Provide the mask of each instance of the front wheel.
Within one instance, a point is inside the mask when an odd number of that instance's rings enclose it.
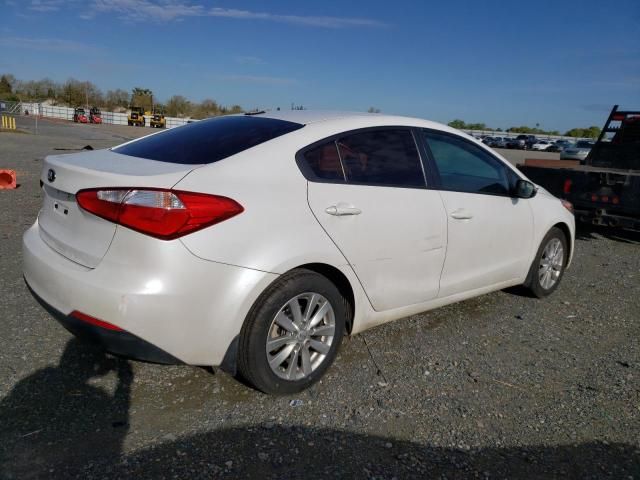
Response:
[[[346,317],[346,302],[334,284],[325,277],[309,270],[297,269],[282,276],[263,293],[250,312],[240,334],[238,365],[241,376],[259,390],[271,394],[287,394],[300,392],[319,380],[335,359],[343,335]]]
[[[556,227],[553,227],[544,238],[535,257],[524,285],[535,297],[542,298],[551,294],[558,286],[564,273],[568,258],[568,252],[567,239],[563,231]]]

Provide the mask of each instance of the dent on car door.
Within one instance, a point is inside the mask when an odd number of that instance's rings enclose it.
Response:
[[[423,133],[427,148],[439,177],[440,192],[448,217],[448,241],[446,258],[442,274],[439,296],[443,297],[515,280],[527,273],[533,229],[532,211],[527,199],[514,198],[510,194],[515,173],[500,160],[482,148],[456,135],[425,131]]]
[[[438,294],[440,273],[444,262],[446,238],[446,215],[437,191],[426,189],[423,169],[412,132],[408,129],[395,128],[360,131],[331,139],[310,148],[298,155],[298,162],[309,181],[308,200],[315,217],[343,254],[358,277],[375,310],[379,311],[422,302],[435,298]]]

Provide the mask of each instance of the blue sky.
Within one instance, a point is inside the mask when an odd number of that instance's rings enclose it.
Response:
[[[523,124],[561,130],[579,126],[602,125],[613,103],[640,110],[640,1],[620,0],[613,6],[601,0],[508,2],[504,1],[337,1],[149,0],[0,0],[0,72],[9,72],[21,79],[37,79],[47,76],[59,82],[71,77],[95,82],[101,89],[148,87],[163,101],[173,94],[182,94],[195,101],[210,97],[226,105],[237,103],[246,108],[288,108],[292,102],[316,109],[364,110],[373,105],[384,112],[416,116],[446,122],[456,118],[503,128]]]

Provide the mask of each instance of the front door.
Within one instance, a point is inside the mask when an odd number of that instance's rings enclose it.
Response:
[[[447,215],[448,227],[448,241],[446,258],[440,283],[440,298],[518,279],[526,272],[529,266],[531,246],[533,239],[533,214],[527,199],[513,198],[510,194],[516,175],[508,166],[481,147],[457,135],[424,131],[425,140],[438,171],[442,198]]]

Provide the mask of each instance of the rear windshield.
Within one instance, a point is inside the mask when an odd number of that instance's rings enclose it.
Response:
[[[267,118],[244,116],[228,116],[214,118],[196,122],[155,135],[150,136],[113,149],[116,153],[169,163],[188,164],[209,164],[223,159],[250,148],[301,128],[302,124]]]

